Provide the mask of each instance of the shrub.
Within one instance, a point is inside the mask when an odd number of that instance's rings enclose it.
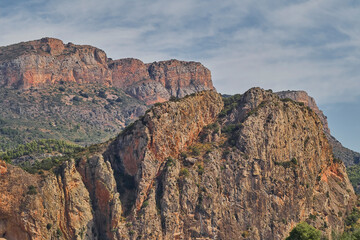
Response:
[[[58,228],[56,232],[57,237],[61,237],[62,235],[62,231]]]
[[[285,239],[288,240],[320,240],[321,238],[321,232],[308,224],[305,222],[301,222],[290,232],[290,236]]]
[[[198,167],[197,171],[199,175],[202,175],[204,172],[204,167],[203,166],[199,164]]]
[[[192,147],[191,148],[191,154],[194,156],[199,156],[200,154],[200,149],[198,147],[194,146]]]
[[[27,194],[32,195],[36,195],[37,194],[36,187],[32,185],[31,184],[28,188],[28,190]]]
[[[180,156],[185,159],[186,158],[188,157],[188,154],[185,152],[181,152]]]
[[[46,226],[47,229],[50,230],[52,226],[52,224],[48,223]]]
[[[98,94],[99,97],[101,98],[105,98],[105,100],[107,96],[106,91],[102,90],[100,90]]]
[[[184,168],[183,167],[180,171],[180,176],[184,176],[185,177],[189,176],[189,172],[188,169]]]
[[[166,165],[168,168],[174,166],[175,164],[175,160],[173,158],[169,157],[167,160]]]
[[[142,207],[142,208],[146,208],[149,204],[149,202],[147,200],[143,202]]]

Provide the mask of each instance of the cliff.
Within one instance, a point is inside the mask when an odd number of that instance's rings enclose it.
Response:
[[[166,101],[172,96],[177,97],[182,97],[197,91],[214,89],[212,84],[210,71],[198,62],[186,62],[174,60],[145,64],[139,60],[135,59],[128,59],[114,60],[108,59],[104,51],[94,47],[86,45],[75,45],[71,43],[65,44],[60,40],[51,38],[42,38],[44,39],[21,43],[0,48],[0,87],[10,87],[18,89],[28,89],[32,87],[38,88],[58,83],[71,82],[82,84],[89,83],[96,83],[105,86],[114,86],[122,89],[129,94],[149,104]]]
[[[154,103],[167,101],[172,97],[179,98],[199,91],[213,89],[210,71],[200,63],[174,60],[157,62],[146,64],[139,60],[130,58],[115,60],[106,57],[105,52],[97,48],[86,45],[64,44],[61,40],[50,38],[44,38],[40,40],[20,43],[0,48],[0,152],[34,140],[54,138],[70,140],[84,146],[91,144],[104,142],[108,139],[116,136],[121,130],[140,116]]]
[[[146,112],[144,116],[127,128],[116,138],[104,144],[92,146],[74,156],[52,172],[44,171],[33,176],[14,166],[2,164],[0,179],[0,236],[10,239],[112,239],[283,239],[298,222],[307,221],[328,235],[333,231],[342,232],[344,218],[355,203],[355,195],[342,163],[334,160],[331,148],[323,131],[323,126],[317,115],[307,108],[287,99],[282,100],[276,95],[255,87],[242,95],[222,99],[220,95],[212,91],[197,93],[179,100],[158,104]]]
[[[327,117],[323,113],[318,107],[314,99],[308,95],[305,91],[284,91],[275,93],[282,99],[288,98],[298,102],[304,103],[304,105],[309,107],[317,114],[321,121],[328,140],[333,149],[334,156],[339,159],[343,161],[347,167],[349,167],[358,164],[360,160],[360,153],[351,150],[343,146],[335,137],[331,135],[330,130],[328,127]]]

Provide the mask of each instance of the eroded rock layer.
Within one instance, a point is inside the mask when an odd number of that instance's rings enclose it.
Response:
[[[177,97],[181,97],[198,91],[214,89],[212,84],[210,71],[199,63],[174,60],[145,64],[139,60],[135,59],[126,59],[114,60],[108,59],[104,51],[94,47],[86,45],[75,45],[71,43],[65,44],[60,40],[51,38],[42,38],[44,39],[21,43],[0,48],[0,87],[13,87],[19,89],[27,89],[31,87],[45,87],[48,85],[63,82],[73,82],[81,84],[90,83],[95,83],[110,86],[120,87],[133,96],[150,104],[157,102],[163,102],[167,100],[172,96]]]
[[[289,98],[295,101],[304,103],[304,104],[312,109],[317,114],[321,121],[323,125],[326,135],[331,146],[332,146],[335,157],[343,161],[347,167],[352,166],[356,164],[359,164],[360,160],[360,153],[351,150],[343,146],[335,137],[331,135],[330,130],[328,127],[327,117],[323,113],[318,107],[314,99],[308,95],[305,91],[283,91],[275,93],[280,96],[279,97],[284,99]]]
[[[52,172],[46,171],[39,175],[31,175],[16,167],[1,163],[0,186],[0,236],[9,239],[206,239],[284,239],[297,223],[305,221],[322,230],[324,235],[342,231],[344,218],[355,203],[355,195],[342,163],[334,160],[331,147],[324,133],[322,123],[315,112],[296,102],[285,99],[281,100],[276,94],[255,87],[244,94],[223,100],[220,95],[212,91],[197,93],[180,100],[154,106],[139,120],[127,128],[115,139],[103,144],[90,147]]]

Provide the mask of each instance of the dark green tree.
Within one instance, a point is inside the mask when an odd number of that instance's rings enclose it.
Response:
[[[321,238],[321,232],[308,224],[305,222],[301,222],[290,232],[290,236],[285,239],[288,240],[320,240]]]

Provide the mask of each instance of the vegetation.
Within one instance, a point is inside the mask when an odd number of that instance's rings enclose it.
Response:
[[[58,140],[51,139],[47,140],[37,140],[23,145],[23,144],[18,145],[14,150],[10,150],[2,153],[0,153],[0,158],[1,158],[9,162],[13,159],[15,159],[26,155],[37,154],[51,153],[56,152],[63,154],[67,154],[77,152],[79,151],[83,148],[79,146],[62,140]]]
[[[351,166],[346,169],[349,179],[352,184],[352,185],[357,193],[359,194],[359,190],[358,187],[360,184],[360,165],[353,165],[355,166]]]
[[[224,117],[232,112],[238,105],[242,97],[243,96],[239,94],[235,94],[235,95],[229,97],[225,97],[223,94],[224,107],[222,111],[220,112],[219,116],[220,118]]]
[[[37,193],[36,187],[32,185],[31,184],[28,188],[28,190],[27,194],[32,195],[36,195]]]
[[[116,88],[108,87],[98,84],[80,84],[63,82],[58,85],[48,86],[50,88],[21,90],[0,88],[0,153],[9,150],[14,149],[20,144],[25,144],[38,139],[66,139],[84,146],[105,141],[117,135],[123,128],[122,121],[126,126],[133,121],[134,115],[128,113],[132,113],[136,108],[145,106],[144,102],[125,94],[123,90]],[[107,115],[107,119],[113,119],[113,121],[105,121],[96,117],[103,114]],[[77,124],[81,125],[79,129],[74,128]]]
[[[321,231],[318,230],[311,226],[305,222],[301,222],[290,232],[290,236],[285,239],[288,240],[320,240],[321,238]]]
[[[189,176],[189,170],[186,168],[182,168],[180,171],[180,176],[184,176],[185,177]]]
[[[292,158],[290,161],[276,162],[275,160],[274,164],[275,162],[275,165],[281,166],[285,168],[294,167],[299,164],[298,163],[298,162],[296,158]]]

